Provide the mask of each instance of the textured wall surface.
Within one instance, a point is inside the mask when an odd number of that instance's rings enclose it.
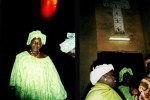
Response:
[[[96,6],[96,22],[97,40],[97,51],[119,51],[136,52],[143,52],[145,49],[144,34],[142,25],[141,18],[138,6],[135,4],[131,4],[131,8],[129,9],[122,9],[122,13],[124,22],[124,25],[125,33],[121,34],[122,33],[115,33],[113,24],[114,25],[112,13],[112,8],[104,7],[103,7],[102,3],[97,3]],[[109,38],[110,36],[117,37],[115,36],[124,37],[129,37],[130,39],[130,41],[110,41]]]

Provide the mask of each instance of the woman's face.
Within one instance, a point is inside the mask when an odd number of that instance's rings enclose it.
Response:
[[[132,77],[127,71],[125,74],[124,72],[123,78],[124,82],[129,85],[131,82]]]
[[[42,45],[41,40],[40,38],[33,38],[30,45],[31,46],[31,50],[34,52],[40,51],[38,50],[40,49]]]
[[[112,87],[115,87],[116,83],[116,77],[114,75],[114,71],[112,70],[110,71],[104,75],[103,76],[104,83]]]

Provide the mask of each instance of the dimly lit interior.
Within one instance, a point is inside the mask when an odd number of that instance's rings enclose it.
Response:
[[[120,69],[125,66],[127,67],[131,67],[133,70],[135,74],[135,79],[137,84],[144,74],[144,67],[143,56],[149,52],[150,48],[150,38],[149,30],[150,32],[149,23],[150,25],[149,20],[150,10],[149,6],[150,2],[148,0],[144,1],[138,0],[128,0],[130,5],[130,9],[122,9],[123,16],[124,20],[124,25],[125,31],[124,35],[129,35],[130,33],[130,37],[131,37],[129,41],[123,41],[115,40],[109,41],[109,37],[116,33],[114,33],[113,29],[114,31],[113,24],[113,16],[112,11],[113,11],[111,7],[104,7],[103,2],[104,0],[96,0],[92,1],[88,0],[82,0],[80,4],[81,5],[80,16],[80,51],[79,55],[80,59],[80,100],[84,100],[87,93],[90,89],[91,88],[90,77],[90,72],[94,66],[94,65],[106,63],[109,64],[113,64],[115,68],[115,74],[117,75]],[[118,33],[117,36],[122,36],[122,35]],[[116,1],[114,0],[106,0],[109,1]],[[122,1],[120,0],[115,0],[118,1]]]

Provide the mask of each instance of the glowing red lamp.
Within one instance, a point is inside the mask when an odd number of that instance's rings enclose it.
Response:
[[[57,0],[41,0],[41,9],[40,10],[42,11],[40,11],[42,18],[47,19],[49,19],[55,14],[57,6]]]

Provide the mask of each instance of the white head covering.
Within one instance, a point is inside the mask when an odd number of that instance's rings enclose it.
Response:
[[[45,45],[46,43],[46,35],[43,34],[43,32],[42,34],[40,30],[38,30],[30,32],[28,37],[27,44],[27,45],[31,45],[30,44],[33,38],[41,38],[42,45]]]
[[[67,39],[65,39],[65,41],[60,44],[59,44],[61,51],[67,53],[75,48],[75,33],[67,33]]]
[[[109,65],[106,64],[102,64],[104,65],[100,65],[96,66],[95,70],[94,67],[92,72],[91,70],[90,76],[90,80],[93,85],[95,85],[96,82],[105,74],[112,70],[114,70],[114,68],[112,64],[107,64]]]

